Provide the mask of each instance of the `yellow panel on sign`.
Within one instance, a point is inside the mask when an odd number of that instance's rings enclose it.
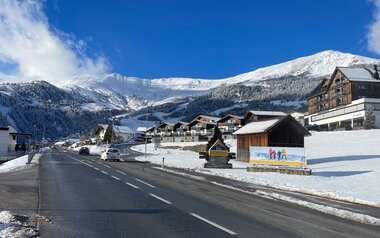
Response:
[[[212,156],[228,157],[228,150],[223,143],[219,140],[217,140],[214,144],[209,150],[209,155]]]
[[[297,166],[307,166],[307,164],[306,162],[296,161],[287,161],[269,160],[250,160],[250,163],[254,164],[267,165],[280,165]]]

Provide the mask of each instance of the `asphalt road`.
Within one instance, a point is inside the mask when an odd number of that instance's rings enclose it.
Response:
[[[51,218],[52,223],[41,223],[40,228],[41,237],[229,237],[233,236],[240,237],[380,237],[380,228],[342,219],[299,206],[259,197],[215,185],[203,180],[201,176],[187,177],[155,169],[151,164],[132,162],[103,162],[96,156],[80,156],[74,153],[58,152],[45,154],[41,161],[40,172],[40,214]]]

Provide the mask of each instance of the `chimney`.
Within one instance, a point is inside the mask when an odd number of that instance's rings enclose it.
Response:
[[[374,69],[375,71],[373,75],[375,79],[380,79],[380,77],[377,65],[374,65]]]

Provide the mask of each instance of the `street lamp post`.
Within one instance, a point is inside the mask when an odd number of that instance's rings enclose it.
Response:
[[[146,160],[147,152],[147,128],[148,128],[147,124],[148,118],[148,114],[146,114],[145,127],[145,152],[144,156]]]

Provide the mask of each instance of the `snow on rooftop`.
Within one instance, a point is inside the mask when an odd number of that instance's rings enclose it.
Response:
[[[275,119],[274,119],[263,121],[252,122],[244,126],[240,129],[233,133],[234,134],[238,135],[245,134],[249,134],[262,133],[266,131],[266,130],[274,125],[282,119],[283,118],[277,118]]]
[[[255,115],[259,115],[264,116],[262,115],[278,116],[286,116],[287,114],[283,112],[279,111],[250,111],[251,113]]]
[[[374,70],[373,69],[359,68],[354,68],[338,67],[338,68],[349,80],[354,81],[369,81],[380,82],[380,80],[373,78],[371,71],[373,74]]]
[[[114,124],[113,128],[115,132],[115,133],[124,134],[130,134],[135,132],[128,127],[126,126],[115,126]],[[98,125],[104,128],[104,130],[107,130],[108,126],[107,124],[100,124]]]

